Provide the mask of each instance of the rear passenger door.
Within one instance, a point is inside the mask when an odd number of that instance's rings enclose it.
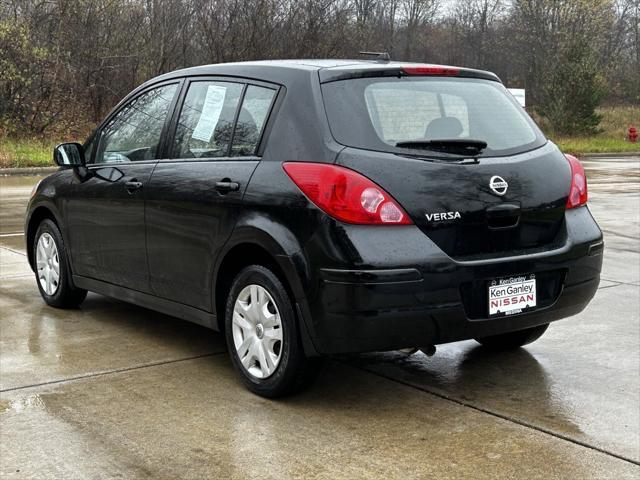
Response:
[[[243,193],[260,159],[258,147],[277,92],[277,87],[263,84],[252,84],[225,79],[197,78],[189,81],[184,87],[175,116],[170,137],[171,158],[159,161],[153,173],[146,195],[146,217],[147,251],[151,288],[155,295],[212,312],[212,271],[218,252],[230,236],[242,205]]]

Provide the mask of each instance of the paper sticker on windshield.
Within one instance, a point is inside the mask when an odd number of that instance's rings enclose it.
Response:
[[[209,85],[207,91],[199,120],[192,134],[193,139],[209,142],[214,132],[220,116],[224,102],[227,88],[222,86],[213,85]]]

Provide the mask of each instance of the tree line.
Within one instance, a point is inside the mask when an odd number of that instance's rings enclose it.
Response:
[[[394,60],[440,63],[485,69],[497,73],[509,87],[526,88],[528,107],[551,131],[562,134],[586,134],[596,132],[599,118],[594,109],[603,102],[640,104],[640,0],[108,0],[0,0],[0,135],[21,136],[82,135],[130,90],[148,78],[179,68],[201,64],[275,58],[357,58],[359,50],[387,51]]]

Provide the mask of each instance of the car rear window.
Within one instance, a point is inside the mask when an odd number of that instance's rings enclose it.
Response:
[[[537,148],[546,142],[544,136],[523,109],[500,83],[489,80],[466,78],[416,77],[344,79],[324,84],[322,89],[324,101],[332,133],[338,142],[353,147],[398,153],[425,154],[423,149],[396,147],[398,142],[423,142],[431,140],[473,139],[487,142],[487,147],[479,156],[492,156],[509,155]]]

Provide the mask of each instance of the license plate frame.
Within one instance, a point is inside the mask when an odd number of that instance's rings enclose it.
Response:
[[[537,307],[537,282],[535,274],[524,274],[498,278],[489,281],[487,287],[488,309],[488,318],[496,318],[520,314],[533,310]]]

